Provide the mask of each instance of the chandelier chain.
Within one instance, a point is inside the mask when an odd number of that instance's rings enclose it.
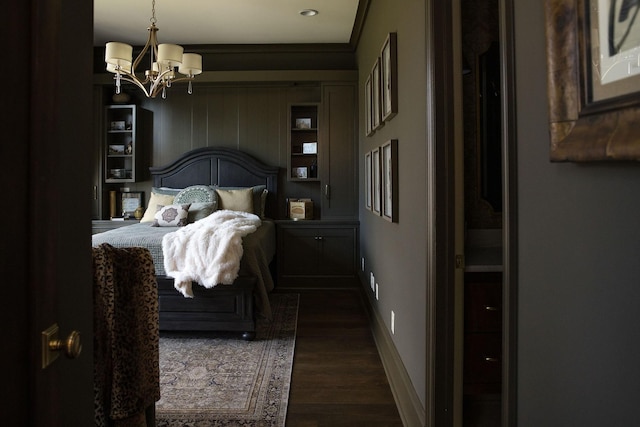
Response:
[[[152,0],[152,17],[150,18],[150,22],[154,25],[156,24],[157,20],[156,21],[155,10],[155,0]]]

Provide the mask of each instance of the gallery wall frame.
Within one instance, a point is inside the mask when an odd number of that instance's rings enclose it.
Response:
[[[372,155],[371,151],[365,154],[364,174],[365,180],[365,206],[367,210],[372,210]]]
[[[381,213],[382,217],[391,222],[398,222],[398,139],[391,139],[380,147],[381,155],[381,185],[382,197],[381,195],[382,206]]]
[[[613,5],[618,3],[604,0],[545,0],[544,9],[546,22],[547,88],[549,112],[550,160],[556,162],[578,162],[640,160],[640,134],[637,130],[637,125],[640,121],[640,86],[631,84],[628,89],[622,89],[612,93],[609,88],[604,88],[604,95],[598,92],[600,71],[594,65],[599,66],[599,61],[593,61],[594,53],[600,49],[601,43],[595,35],[592,26],[596,21],[601,22],[602,15],[611,11],[595,5]],[[640,26],[640,19],[632,25]],[[640,31],[637,26],[633,31]]]
[[[384,121],[382,121],[381,89],[381,75],[380,58],[378,57],[375,62],[371,72],[372,103],[372,130],[377,130],[383,126],[384,126]]]
[[[373,120],[372,111],[372,93],[371,78],[371,74],[368,75],[365,85],[365,134],[370,137],[373,133],[372,118]]]
[[[381,113],[383,121],[389,121],[398,113],[398,79],[397,70],[398,66],[397,55],[397,33],[393,32],[389,33],[382,48],[380,57],[381,63],[381,82],[382,86],[381,95]]]
[[[382,211],[381,194],[381,152],[379,147],[372,150],[372,166],[371,170],[372,178],[372,212],[377,215],[381,215]]]

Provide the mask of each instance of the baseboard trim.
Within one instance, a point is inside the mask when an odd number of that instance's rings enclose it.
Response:
[[[366,288],[361,286],[363,301],[370,320],[370,325],[375,342],[401,418],[404,426],[409,427],[425,426],[425,410],[416,393],[409,376],[391,338],[390,334],[379,313],[375,309],[372,297],[366,292]]]

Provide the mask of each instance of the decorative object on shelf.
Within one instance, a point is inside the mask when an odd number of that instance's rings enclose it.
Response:
[[[166,88],[171,87],[173,83],[188,81],[188,93],[192,94],[192,81],[196,75],[202,73],[202,55],[191,53],[184,53],[183,47],[175,44],[158,44],[155,11],[155,0],[152,0],[152,16],[150,20],[151,24],[148,28],[148,38],[146,44],[132,64],[132,46],[121,42],[110,42],[106,44],[105,56],[106,70],[115,74],[116,95],[121,93],[121,80],[134,84],[142,90],[148,98],[154,98],[162,91],[162,99],[166,98]],[[150,67],[145,71],[143,80],[136,75],[136,68],[148,51],[150,58]],[[176,78],[176,67],[178,72],[186,77]]]
[[[289,217],[294,220],[307,219],[313,219],[313,201],[310,199],[290,199],[289,206]]]
[[[137,209],[142,207],[143,192],[123,192],[121,200],[122,200],[122,209],[123,217],[127,218],[135,215]]]
[[[296,121],[296,128],[299,129],[310,129],[312,121],[311,118],[297,118]]]
[[[111,130],[125,130],[125,121],[112,121],[111,124]]]
[[[305,154],[317,154],[317,142],[303,142],[302,147],[302,153]]]
[[[306,167],[296,167],[294,171],[295,175],[293,176],[296,178],[308,178],[308,176],[307,171],[308,173],[308,168]]]
[[[317,176],[317,164],[316,160],[314,160],[310,167],[310,172],[309,170],[310,178],[316,178]]]

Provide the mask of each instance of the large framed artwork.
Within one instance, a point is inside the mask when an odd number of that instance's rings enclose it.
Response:
[[[636,0],[545,0],[548,100],[549,107],[550,157],[551,161],[571,161],[576,162],[626,160],[640,160],[640,133],[637,128],[640,120],[640,24],[638,17],[640,6]]]

